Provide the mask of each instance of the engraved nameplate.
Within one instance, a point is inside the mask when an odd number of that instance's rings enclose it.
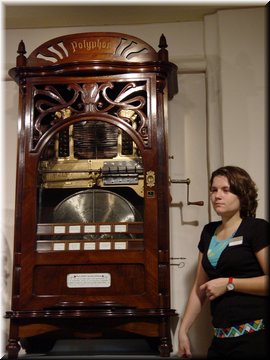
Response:
[[[111,42],[107,40],[99,38],[95,39],[89,40],[86,39],[82,39],[81,41],[72,41],[71,44],[72,51],[73,53],[79,51],[77,52],[84,51],[106,51],[111,50],[112,46]]]
[[[67,287],[70,288],[106,288],[111,286],[111,274],[109,273],[73,273],[67,275]]]

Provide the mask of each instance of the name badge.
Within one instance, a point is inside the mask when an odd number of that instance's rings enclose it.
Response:
[[[243,236],[240,236],[232,238],[229,244],[229,246],[233,246],[240,245],[243,243]]]

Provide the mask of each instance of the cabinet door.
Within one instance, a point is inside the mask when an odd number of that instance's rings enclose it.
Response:
[[[16,264],[15,281],[18,286],[14,299],[14,306],[23,309],[40,309],[68,302],[100,303],[109,301],[127,306],[145,308],[168,307],[169,303],[167,279],[169,279],[167,219],[168,215],[167,176],[166,168],[165,137],[162,130],[164,122],[163,116],[157,117],[154,75],[122,75],[98,78],[30,79],[27,84],[25,115],[19,146],[22,162],[18,184],[17,199],[19,218],[17,222],[16,241],[21,251],[20,261]]]

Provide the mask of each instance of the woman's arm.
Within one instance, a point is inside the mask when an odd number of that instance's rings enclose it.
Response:
[[[264,275],[256,277],[248,278],[234,278],[233,283],[235,287],[235,291],[248,294],[264,296],[268,295],[268,283],[269,279],[268,272],[268,257],[269,247],[265,247],[259,251],[255,254],[260,265]],[[213,300],[227,291],[226,286],[228,282],[228,278],[218,278],[209,281],[202,285],[200,288],[210,300]]]
[[[190,344],[188,336],[188,332],[190,328],[200,313],[204,302],[206,298],[204,292],[200,292],[200,286],[208,280],[208,278],[203,268],[201,263],[202,259],[202,254],[200,251],[198,258],[198,262],[196,275],[195,280],[188,299],[185,311],[180,324],[178,335],[179,345],[178,352],[178,356],[191,357],[191,353]]]
[[[255,254],[264,274],[264,275],[258,277],[248,278],[237,278],[233,280],[235,287],[235,291],[255,295],[260,295],[264,296],[268,295],[269,269],[268,258],[269,260],[269,247],[265,247],[259,251]]]

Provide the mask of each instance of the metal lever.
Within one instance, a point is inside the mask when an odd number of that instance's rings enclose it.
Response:
[[[171,266],[177,266],[179,268],[183,268],[185,266],[185,262],[183,261],[178,262],[180,263],[170,263]],[[184,257],[171,257],[170,260],[186,260],[186,258]]]
[[[186,184],[187,184],[187,205],[193,205],[202,206],[204,205],[204,201],[190,201],[189,198],[189,186],[191,181],[188,177],[187,179],[169,179],[170,184],[171,183]]]

